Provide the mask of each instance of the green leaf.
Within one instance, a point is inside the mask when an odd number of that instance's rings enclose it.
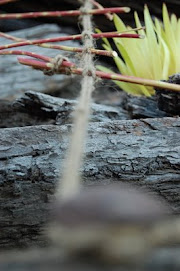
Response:
[[[134,76],[142,78],[147,78],[155,80],[167,79],[169,75],[180,72],[180,55],[179,51],[180,45],[180,20],[174,15],[169,16],[166,5],[164,3],[162,10],[163,23],[158,18],[152,19],[147,6],[145,6],[144,11],[145,30],[138,30],[138,33],[146,37],[142,40],[138,39],[114,38],[113,40],[121,57],[115,57],[114,60],[118,69],[123,75]],[[122,82],[116,82],[116,84],[127,92],[136,95],[143,95],[148,96],[154,94],[154,89],[150,87]],[[118,32],[126,32],[130,30],[133,33],[135,33],[131,27],[126,26],[120,18],[116,15],[114,15],[114,23]],[[134,14],[135,23],[137,28],[141,28],[143,24],[140,20],[137,11]],[[104,48],[111,50],[111,45],[105,41]]]
[[[117,28],[115,29],[119,32],[122,32],[127,30],[126,26],[125,25],[118,15],[114,14],[113,18],[115,27]]]
[[[111,46],[107,38],[102,38],[103,42],[112,50]],[[101,31],[97,28],[94,30],[98,33],[102,33],[102,31]]]

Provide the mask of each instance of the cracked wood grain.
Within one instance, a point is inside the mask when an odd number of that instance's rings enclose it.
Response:
[[[0,144],[0,247],[22,247],[30,245],[42,245],[46,242],[40,234],[43,225],[47,222],[50,205],[53,196],[60,166],[60,174],[65,152],[68,144],[68,137],[72,128],[70,124],[60,126],[50,125],[44,125],[1,129]],[[171,205],[173,212],[180,213],[180,141],[179,137],[180,127],[180,118],[164,118],[160,119],[132,120],[117,120],[102,122],[91,122],[89,128],[89,134],[86,145],[84,165],[82,169],[84,185],[105,184],[115,182],[130,182],[140,186],[150,188],[153,193],[155,192],[162,196]]]
[[[78,103],[74,100],[58,98],[45,94],[37,92],[31,91],[27,91],[23,96],[16,100],[12,102],[2,100],[0,103],[0,128],[7,128],[25,126],[35,125],[50,124],[56,124],[61,125],[65,124],[72,123],[74,109],[77,104]],[[128,115],[127,111],[123,109],[119,106],[115,107],[98,104],[93,103],[91,109],[91,114],[90,121],[92,122],[109,121],[114,120],[127,119]]]

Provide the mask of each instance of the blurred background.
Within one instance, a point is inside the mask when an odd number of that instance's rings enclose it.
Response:
[[[133,18],[133,13],[135,10],[138,11],[142,19],[142,12],[145,3],[149,6],[150,11],[153,16],[161,17],[161,13],[162,5],[165,2],[167,6],[170,13],[174,13],[178,16],[180,16],[180,0],[135,0],[137,1],[131,0],[99,0],[98,2],[102,4],[104,7],[119,6],[127,6],[131,7],[131,13],[127,14],[121,16],[126,23],[133,26],[134,19]],[[2,5],[0,8],[0,12],[21,12],[34,11],[57,10],[69,10],[78,8],[80,6],[78,1],[70,0],[50,0],[38,0],[40,1],[32,0],[22,0],[10,4]],[[51,23],[55,23],[69,27],[68,32],[74,32],[78,27],[76,17],[64,17],[62,18],[47,18],[43,19],[23,20],[7,20],[1,21],[1,31],[11,31],[24,28],[30,27],[37,24],[46,22]],[[104,31],[108,31],[113,29],[113,24],[111,23],[103,16],[95,16],[95,25],[99,26]]]

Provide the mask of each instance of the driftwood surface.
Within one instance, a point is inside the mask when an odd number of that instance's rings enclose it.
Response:
[[[31,91],[27,91],[23,96],[17,99],[14,102],[1,100],[0,103],[0,127],[5,128],[45,124],[56,124],[61,125],[65,124],[72,123],[73,111],[78,101],[70,99],[57,98],[52,96],[37,92]],[[109,121],[112,120],[129,119],[128,112],[119,106],[109,106],[93,103],[92,106],[91,122]]]
[[[39,238],[38,233],[43,224],[47,222],[50,205],[53,195],[59,167],[63,163],[64,152],[67,147],[69,133],[71,129],[71,124],[64,126],[44,125],[29,127],[1,129],[0,176],[0,241],[2,248],[26,246],[33,244],[44,245],[43,236]],[[83,168],[84,181],[88,186],[99,183],[104,184],[117,181],[134,182],[141,186],[147,186],[163,196],[171,205],[173,210],[179,213],[180,207],[180,200],[179,196],[180,186],[179,171],[180,167],[179,146],[179,136],[180,118],[166,118],[162,119],[96,122],[90,124],[89,131],[89,137],[87,142],[85,164]],[[86,261],[80,261],[64,260],[63,256],[56,250],[40,250],[21,252],[9,253],[5,255],[1,253],[0,260],[0,269],[4,271],[53,270],[89,270],[126,271],[130,269],[124,267],[103,265]],[[180,267],[179,255],[180,248],[157,249],[147,260],[147,270],[173,270],[178,271]]]
[[[45,124],[59,124],[57,125],[67,124],[72,122],[73,111],[77,103],[76,100],[59,98],[48,95],[42,93],[31,91],[26,91],[24,95],[13,102],[10,101],[0,100],[0,128],[6,128]],[[118,96],[116,103],[112,106],[93,103],[92,106],[91,122],[115,120],[119,120],[132,119],[137,118],[168,117],[167,113],[159,110],[157,106],[157,100],[153,97],[154,98],[135,97],[122,94],[120,100]]]
[[[1,250],[0,259],[0,270],[7,271],[50,270],[54,271],[59,270],[89,270],[126,271],[130,269],[120,266],[114,266],[102,265],[97,262],[65,260],[62,253],[54,249],[39,249],[16,253],[18,248],[34,246],[43,246],[48,244],[47,238],[41,233],[48,220],[56,183],[61,172],[72,126],[73,111],[77,101],[57,98],[45,94],[29,91],[15,102],[1,101],[0,106],[1,115],[0,120],[1,125],[0,146],[0,245]],[[130,182],[142,187],[148,187],[151,193],[156,193],[165,198],[172,208],[173,212],[179,214],[180,210],[180,142],[179,138],[180,118],[172,118],[128,120],[129,116],[127,112],[119,106],[107,106],[93,103],[90,121],[89,132],[85,153],[85,162],[82,168],[84,185],[106,184],[116,182]],[[172,248],[156,249],[147,259],[145,270],[180,270],[179,256],[180,252],[180,247]],[[145,112],[145,115],[149,115],[146,104],[134,102],[134,112]],[[5,255],[2,250],[14,248],[16,252],[9,252]],[[130,99],[127,105],[132,104]]]
[[[31,245],[46,245],[45,237],[39,234],[47,221],[51,202],[59,172],[59,166],[63,167],[64,155],[67,148],[69,134],[71,127],[72,110],[75,104],[68,100],[62,100],[61,108],[57,108],[57,101],[47,99],[39,94],[35,95],[30,92],[29,96],[12,104],[4,101],[0,103],[1,117],[0,115],[1,128],[5,127],[9,129],[1,129],[0,142],[0,249],[8,248],[27,247]],[[179,118],[170,118],[147,120],[121,120],[129,118],[127,112],[113,108],[94,105],[91,122],[89,129],[89,137],[86,147],[85,163],[82,169],[84,184],[91,185],[99,183],[104,184],[121,181],[134,183],[142,187],[148,187],[153,193],[157,193],[167,200],[176,214],[180,212],[180,144],[179,136],[180,122]],[[69,89],[74,82],[63,76],[47,77],[28,68],[17,66],[16,57],[10,57],[0,61],[1,81],[0,98],[11,98],[19,96],[28,89],[45,92],[58,92],[62,86]],[[0,270],[6,271],[51,270],[71,270],[128,271],[128,267],[100,265],[96,263],[65,261],[56,250],[39,250],[23,253],[9,253],[5,255],[1,253],[0,258]],[[180,247],[156,250],[150,257],[145,270],[168,270],[180,271]],[[33,11],[33,3],[36,10],[39,3],[35,1],[28,1],[28,7],[20,1],[13,4],[19,9],[7,11]],[[146,1],[153,14],[160,16],[162,1]],[[59,1],[51,1],[52,9],[54,2],[59,9],[65,9],[65,3],[69,3],[68,9],[72,9],[75,2],[71,0]],[[122,5],[129,5],[133,8],[142,11],[144,1],[122,1]],[[103,29],[112,29],[113,25],[108,22],[102,15],[96,19],[97,26],[103,26]],[[167,0],[169,10],[178,13],[179,1],[173,0]],[[13,20],[8,23],[11,29],[22,27],[26,20],[19,21]],[[138,110],[134,107],[132,116],[150,116],[144,106],[140,115]],[[50,1],[40,1],[44,4],[37,9],[45,10],[50,8]],[[59,22],[72,25],[72,21],[77,27],[77,21],[63,18]],[[101,1],[104,5],[119,5],[118,1],[107,1]],[[132,12],[131,15],[122,15],[132,26]],[[18,33],[11,33],[20,37],[36,38],[36,36],[24,36]],[[47,33],[51,27],[44,28],[40,26],[39,30]],[[7,29],[7,21],[3,21],[0,27]],[[37,125],[23,128],[11,128],[25,125]],[[26,26],[33,24],[36,21],[27,22]],[[27,28],[23,33],[28,33]],[[165,115],[160,113],[161,117]]]
[[[0,238],[1,248],[7,247],[23,247],[32,244],[37,245],[44,244],[46,240],[39,236],[40,229],[47,222],[50,205],[59,173],[61,174],[64,158],[68,144],[69,136],[72,129],[72,111],[76,102],[52,97],[40,93],[28,92],[26,95],[14,102],[12,107],[14,118],[9,119],[9,128],[2,128],[0,138],[0,229]],[[84,184],[88,185],[109,183],[121,181],[134,183],[142,187],[147,187],[165,198],[172,208],[173,212],[180,213],[180,141],[179,137],[180,125],[180,118],[162,118],[156,119],[122,120],[126,113],[122,109],[94,104],[92,107],[91,122],[89,126],[89,134],[85,150],[85,160],[82,169]],[[18,125],[34,125],[23,127],[15,127],[16,121]]]

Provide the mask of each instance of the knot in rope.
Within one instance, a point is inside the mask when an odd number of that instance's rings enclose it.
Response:
[[[63,67],[63,69],[61,69],[62,65],[62,64],[64,60],[69,61],[68,58],[60,54],[57,55],[52,59],[50,63],[51,63],[51,68],[48,70],[44,70],[44,74],[47,75],[51,76],[55,74],[62,73],[64,73],[68,75],[71,74],[70,67]]]
[[[81,8],[79,9],[81,13],[81,17],[83,15],[88,15],[89,13],[89,9],[86,9],[88,8],[81,6],[83,7],[79,7]]]

